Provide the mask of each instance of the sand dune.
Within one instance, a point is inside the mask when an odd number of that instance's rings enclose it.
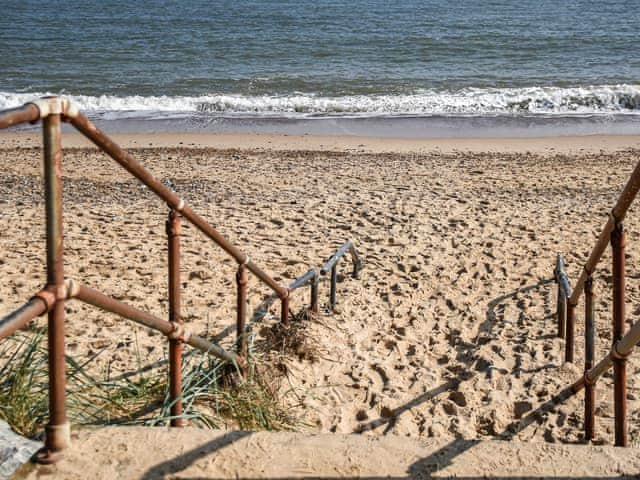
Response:
[[[562,342],[554,336],[555,288],[552,277],[556,252],[566,253],[570,278],[575,279],[616,197],[638,158],[635,152],[564,154],[491,153],[355,153],[351,152],[188,149],[164,148],[136,149],[136,156],[159,177],[174,186],[195,208],[283,283],[318,265],[348,237],[356,243],[366,263],[360,280],[349,277],[350,265],[341,263],[337,313],[325,312],[308,327],[321,352],[316,362],[286,360],[293,392],[285,398],[299,410],[310,431],[470,439],[496,437],[576,443],[582,436],[582,399],[577,397],[548,412],[537,410],[558,391],[579,377],[583,358],[582,309],[578,310],[576,365],[562,365]],[[65,150],[66,275],[161,316],[167,316],[165,219],[168,210],[119,167],[92,149]],[[44,282],[44,231],[39,149],[0,149],[0,311],[9,312],[38,289]],[[186,227],[183,248],[184,318],[198,332],[214,336],[234,323],[234,263],[193,229]],[[68,306],[68,347],[70,354],[84,356],[100,353],[93,368],[127,371],[165,356],[164,338],[74,302]],[[610,344],[610,256],[606,256],[597,280],[599,358]],[[639,258],[637,207],[629,213],[628,313],[634,321],[640,296],[636,273]],[[605,377],[598,389],[597,443],[611,443],[613,426],[610,377]],[[630,442],[637,446],[640,429],[637,374],[640,356],[629,361]],[[253,278],[249,279],[251,307],[255,307],[270,293]],[[308,302],[308,293],[300,292],[291,305],[298,311]],[[329,287],[320,286],[325,304]]]

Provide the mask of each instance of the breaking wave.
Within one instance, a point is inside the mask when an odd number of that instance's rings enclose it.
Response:
[[[623,84],[581,87],[475,88],[467,88],[454,91],[424,90],[402,95],[350,95],[330,97],[305,93],[282,95],[258,96],[227,94],[215,94],[195,96],[102,96],[67,95],[89,114],[113,118],[134,117],[168,117],[185,115],[218,116],[230,115],[303,117],[320,116],[477,115],[553,115],[640,114],[640,85]],[[46,93],[24,93],[0,92],[0,109],[14,107]]]

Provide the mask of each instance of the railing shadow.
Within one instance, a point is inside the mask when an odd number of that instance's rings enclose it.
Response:
[[[496,307],[503,303],[504,301],[523,293],[527,293],[554,282],[553,278],[549,279],[545,279],[540,281],[535,284],[519,288],[514,291],[496,298],[492,300],[488,303],[484,322],[478,327],[478,335],[476,338],[476,343],[482,334],[490,335],[496,322],[497,322],[498,316],[495,311]],[[550,317],[545,317],[546,319]]]
[[[199,459],[209,454],[217,451],[239,440],[251,435],[253,432],[241,431],[235,431],[226,433],[222,436],[204,444],[183,454],[166,461],[155,466],[146,472],[141,478],[141,480],[148,480],[161,478],[165,478],[170,475],[175,474],[185,469]]]
[[[419,396],[407,403],[401,406],[391,410],[391,414],[387,417],[383,417],[364,424],[359,425],[354,433],[361,433],[375,429],[386,424],[387,426],[383,432],[383,434],[387,434],[393,427],[397,421],[397,418],[403,413],[445,392],[455,388],[461,383],[461,380],[453,379]]]
[[[482,440],[456,439],[409,466],[406,476],[394,477],[356,477],[379,480],[383,478],[410,479],[423,479],[430,478],[445,468],[454,464],[455,459],[477,446]],[[459,378],[450,379],[441,385],[392,410],[390,415],[369,422],[358,427],[355,433],[370,431],[386,425],[383,435],[388,433],[393,427],[399,416],[415,407],[448,391],[457,389],[462,381],[470,375],[476,375],[481,372],[470,370],[466,376],[462,372],[458,372]],[[502,441],[509,441],[529,426],[544,419],[545,414],[551,412],[553,408],[574,394],[570,386],[557,393],[534,410],[523,417],[510,423],[502,432],[492,438]],[[214,452],[242,438],[247,435],[226,436],[213,442],[150,470],[143,478],[148,479],[157,478],[154,474],[167,471],[167,466],[175,462],[178,466],[169,470],[173,473],[186,468],[186,461],[194,461],[203,456]],[[532,291],[553,282],[553,279],[545,279],[535,284],[520,288],[508,294],[498,297],[488,303],[485,320],[479,328],[479,334],[491,334],[499,320],[495,310],[503,302],[520,294]],[[517,477],[525,479],[560,478],[588,478],[578,477],[538,476],[532,475]],[[477,347],[477,344],[465,343],[462,347],[466,349]],[[311,476],[303,478],[327,479],[336,477]],[[467,477],[459,476],[455,478],[492,478],[489,474],[481,477]],[[188,477],[188,480],[198,480],[205,477]],[[635,478],[631,476],[618,478]],[[284,480],[279,478],[270,480]]]

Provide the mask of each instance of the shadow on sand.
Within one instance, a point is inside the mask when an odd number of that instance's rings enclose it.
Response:
[[[442,474],[437,475],[439,471],[453,464],[456,458],[480,444],[480,440],[456,439],[424,458],[410,465],[406,476],[396,477],[385,476],[375,477],[353,477],[373,480],[392,479],[402,480],[415,479],[442,478]],[[217,439],[158,465],[149,470],[142,478],[146,480],[168,478],[186,469],[196,461],[223,448],[251,435],[251,432],[236,432],[226,433]],[[424,402],[450,390],[456,389],[462,380],[452,379],[393,410],[392,415],[361,425],[358,431],[362,432],[374,429],[386,424],[384,434],[388,433],[393,427],[398,416]],[[493,438],[499,440],[508,441],[530,425],[543,419],[545,413],[552,411],[554,407],[574,394],[568,386],[556,394],[536,409],[520,419],[510,424],[505,430]],[[521,288],[509,294],[497,298],[489,302],[485,320],[479,329],[479,333],[491,333],[497,322],[498,316],[495,311],[496,307],[505,301],[518,295],[545,286],[554,280],[544,280],[536,284]],[[578,478],[602,478],[600,477],[561,477],[553,475],[549,476],[520,476],[516,478],[529,480],[547,478],[571,479]],[[294,478],[305,478],[321,480],[327,480],[335,478],[350,478],[345,476],[317,477],[312,476],[302,477],[298,476]],[[486,474],[480,477],[471,477],[455,476],[462,479],[481,478],[500,478]],[[203,480],[210,477],[179,477],[185,480]],[[270,479],[273,480],[283,480],[287,477]],[[638,478],[632,476],[616,478]]]

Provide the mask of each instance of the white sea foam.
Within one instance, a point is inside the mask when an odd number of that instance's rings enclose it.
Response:
[[[188,115],[213,116],[218,115],[242,115],[257,116],[268,115],[294,117],[333,115],[350,116],[385,115],[534,115],[538,114],[553,115],[640,114],[640,85],[624,84],[580,87],[480,88],[467,88],[455,91],[426,90],[404,95],[354,95],[334,97],[325,97],[312,94],[302,94],[263,96],[216,94],[196,96],[103,96],[69,95],[85,112],[110,118]],[[46,93],[22,93],[0,92],[0,109],[14,107]]]

